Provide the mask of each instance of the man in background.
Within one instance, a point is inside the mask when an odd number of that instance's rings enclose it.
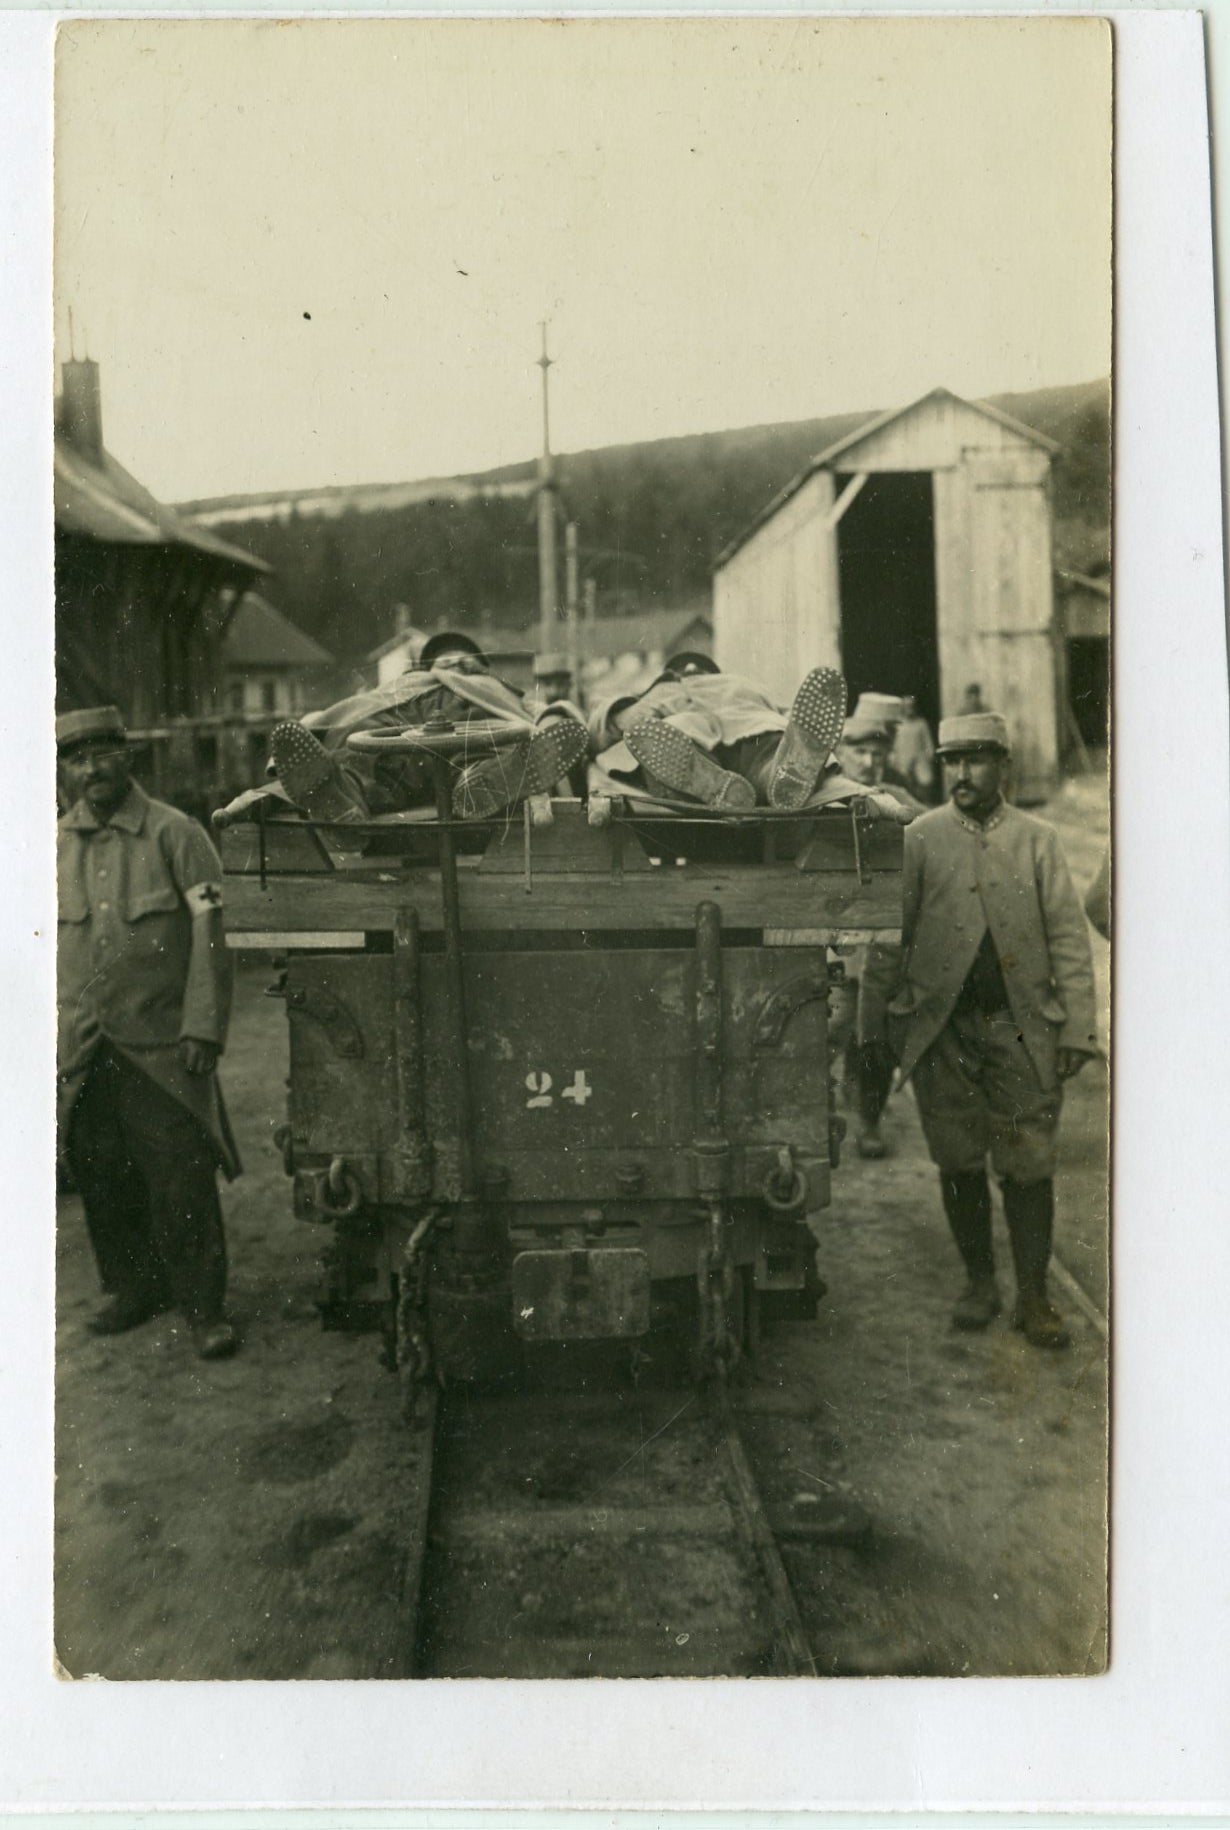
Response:
[[[930,805],[936,801],[936,767],[934,742],[928,722],[918,713],[913,695],[902,695],[902,716],[894,735],[888,764],[898,780],[922,803]]]
[[[880,1126],[891,1087],[894,1065],[887,1038],[885,1008],[887,990],[895,983],[900,967],[900,949],[894,946],[875,943],[856,949],[846,962],[846,974],[837,995],[830,1030],[831,1045],[843,1056],[843,1093],[857,1115],[856,1147],[861,1158],[878,1161],[889,1153]],[[859,786],[889,795],[913,817],[925,809],[907,790],[885,780],[895,727],[884,713],[897,703],[888,695],[863,693],[845,728],[837,753],[838,765],[845,777]]]
[[[913,822],[904,836],[903,965],[900,986],[889,1007],[903,1079],[911,1076],[929,1151],[939,1171],[943,1205],[969,1281],[953,1313],[954,1326],[985,1329],[1002,1308],[993,1255],[988,1160],[1000,1181],[1018,1291],[1013,1323],[1035,1347],[1064,1348],[1069,1333],[1048,1298],[1047,1276],[1052,1244],[1057,1129],[1064,1085],[1096,1053],[1094,983],[1088,930],[1056,834],[1048,824],[1004,802],[1003,787],[1009,760],[1008,727],[999,715],[985,712],[943,720],[938,752],[944,763],[950,801]]]
[[[67,713],[57,720],[58,761],[69,807],[58,828],[59,1118],[61,1148],[83,1201],[86,1223],[107,1301],[88,1324],[96,1335],[120,1335],[172,1307],[187,1317],[199,1356],[210,1361],[232,1355],[238,1342],[223,1309],[228,1268],[215,1169],[234,1177],[240,1168],[214,1070],[226,1038],[232,972],[223,936],[220,861],[201,827],[177,809],[151,798],[131,779],[126,733],[118,709],[105,706]]]

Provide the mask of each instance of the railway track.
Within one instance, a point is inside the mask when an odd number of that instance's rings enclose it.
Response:
[[[619,1381],[610,1367],[568,1389],[557,1378],[507,1391],[482,1393],[461,1386],[437,1395],[420,1439],[430,1440],[429,1501],[408,1582],[407,1628],[413,1639],[412,1675],[427,1677],[611,1677],[807,1675],[816,1669],[778,1541],[827,1536],[827,1525],[764,1502],[740,1432],[738,1405],[683,1385]]]

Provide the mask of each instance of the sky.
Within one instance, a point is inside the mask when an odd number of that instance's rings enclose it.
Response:
[[[1110,32],[1105,20],[1029,19],[103,20],[64,23],[56,40],[56,354],[88,353],[100,363],[107,448],[164,500],[451,474],[529,458],[540,443],[540,321],[550,322],[552,443],[558,451],[903,404],[938,384],[971,397],[1097,378],[1110,373]]]

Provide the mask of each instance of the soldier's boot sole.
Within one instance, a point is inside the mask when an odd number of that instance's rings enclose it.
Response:
[[[494,754],[464,769],[453,786],[451,802],[453,813],[462,820],[474,820],[492,817],[515,803],[548,791],[582,759],[588,747],[587,731],[576,719],[558,718],[538,728],[526,741]]]
[[[803,808],[814,792],[841,734],[845,720],[847,691],[844,677],[836,669],[821,667],[811,670],[798,688],[776,758],[769,786],[769,804],[776,809],[792,811]]]
[[[625,732],[625,744],[645,771],[674,791],[713,808],[732,812],[749,810],[756,805],[756,793],[752,783],[736,773],[724,769],[702,748],[676,727],[660,719],[648,719]]]
[[[276,726],[270,737],[270,757],[280,781],[293,802],[311,818],[327,823],[351,823],[365,818],[365,809],[346,783],[336,759],[327,752],[315,736],[298,723],[291,722]]]

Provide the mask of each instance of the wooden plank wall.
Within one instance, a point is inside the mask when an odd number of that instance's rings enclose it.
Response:
[[[803,674],[814,665],[840,662],[836,541],[824,522],[834,500],[834,476],[824,471],[812,475],[714,576],[714,653],[721,668],[751,675],[780,703],[788,705]]]

